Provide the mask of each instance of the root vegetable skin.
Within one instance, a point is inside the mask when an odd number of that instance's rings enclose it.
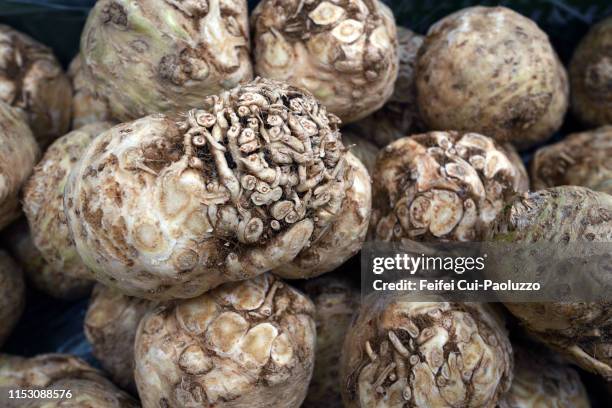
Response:
[[[28,281],[32,284],[39,290],[59,299],[64,299],[68,300],[81,298],[90,292],[92,285],[92,279],[80,279],[66,275],[62,270],[58,270],[46,262],[41,253],[35,245],[27,223],[24,219],[23,222],[18,222],[7,228],[5,237],[11,237],[7,243],[12,255],[23,269]]]
[[[369,141],[363,134],[350,130],[346,130],[342,129],[342,137],[344,145],[348,147],[353,155],[355,155],[363,164],[367,169],[369,174],[372,174],[374,169],[377,156],[380,150],[377,146]]]
[[[253,76],[249,54],[250,48],[246,0],[212,0],[204,2],[178,2],[170,0],[147,0],[136,3],[129,0],[99,0],[90,13],[81,38],[81,55],[85,78],[91,81],[95,93],[106,97],[113,118],[123,122],[157,112],[166,112],[189,109],[200,105],[203,96],[214,94],[234,87],[243,82],[251,80]]]
[[[612,17],[608,17],[598,24],[594,26],[582,40],[575,51],[570,64],[570,75],[572,94],[572,108],[575,114],[585,123],[596,126],[612,124]]]
[[[47,387],[55,381],[65,378],[96,378],[102,376],[99,372],[84,361],[78,358],[65,354],[43,354],[31,358],[27,358],[5,354],[0,354],[0,384],[5,386],[25,388],[40,387]]]
[[[501,394],[509,389],[512,378],[512,350],[500,317],[495,311],[485,304],[434,302],[407,302],[397,297],[386,301],[380,298],[373,304],[368,303],[364,305],[348,331],[343,348],[341,370],[343,399],[346,408],[365,407],[470,407],[493,407]]]
[[[85,125],[94,123],[107,121],[111,120],[110,108],[107,101],[102,96],[96,95],[91,82],[84,76],[80,55],[79,53],[70,64],[68,73],[72,83],[73,92],[72,103],[72,129],[77,129]]]
[[[95,408],[135,408],[139,405],[129,396],[117,388],[96,370],[80,359],[64,354],[46,354],[28,358],[0,354],[0,382],[4,387],[19,388],[41,388],[51,390],[67,390],[71,391],[71,396],[59,399],[45,400],[43,406],[47,408],[57,408],[67,406]],[[30,408],[41,408],[41,400],[31,400],[19,406]],[[10,401],[6,401],[10,405]]]
[[[531,172],[533,184],[533,188],[537,190],[555,186],[568,185],[582,186],[607,193],[612,194],[612,141],[612,126],[605,126],[595,130],[572,134],[558,143],[540,148],[536,153],[531,165]]]
[[[256,74],[284,81],[300,88],[310,90],[321,103],[347,123],[360,119],[380,108],[391,96],[398,71],[398,57],[395,20],[389,8],[379,1],[345,0],[334,2],[317,0],[313,2],[273,0],[264,0],[257,5],[250,19],[254,32],[254,53]]]
[[[40,279],[46,282],[43,286],[48,288],[52,294],[70,299],[82,297],[89,292],[93,284],[93,274],[80,259],[69,231],[64,212],[64,189],[68,176],[88,146],[97,135],[110,128],[110,123],[100,122],[82,127],[63,136],[51,145],[35,168],[24,189],[24,211],[28,220],[34,244],[40,252],[46,263],[40,272],[45,276]],[[58,291],[53,288],[54,284],[58,284]]]
[[[162,306],[148,314],[140,323],[135,344],[136,368],[136,382],[144,408],[197,406],[222,408],[261,407],[298,408],[305,397],[313,367],[316,336],[313,303],[303,295],[270,275],[266,274],[248,281],[227,284],[197,298],[180,301],[173,305]]]
[[[412,134],[423,128],[419,115],[416,97],[415,78],[415,68],[418,51],[423,43],[424,37],[402,27],[397,27],[398,38],[399,72],[394,87],[394,92],[386,104],[380,109],[368,116],[354,123],[352,127],[365,138],[371,141],[381,148],[398,139]]]
[[[526,194],[515,199],[500,215],[493,225],[488,240],[517,243],[557,242],[561,245],[574,242],[612,242],[612,195],[594,191],[581,187],[564,186],[548,189]],[[609,351],[612,346],[609,339],[612,337],[611,310],[609,302],[582,302],[578,303],[564,302],[554,302],[540,303],[506,303],[507,308],[514,314],[531,333],[572,360],[581,367],[605,377],[608,381],[612,380],[612,362]]]
[[[373,208],[371,224],[371,233],[375,239],[385,241],[398,241],[405,238],[413,240],[441,240],[472,241],[480,239],[508,199],[518,192],[526,191],[528,187],[527,174],[520,160],[511,147],[501,147],[490,138],[474,133],[444,132],[431,132],[400,139],[389,145],[379,154],[373,175]]]
[[[40,151],[35,139],[25,121],[24,117],[18,110],[0,102],[0,122],[3,130],[0,136],[0,230],[19,217],[21,210],[18,195],[22,186],[29,176],[35,164],[39,157]]]
[[[547,139],[561,126],[568,104],[568,86],[567,75],[545,33],[540,30],[534,22],[519,14],[506,8],[471,7],[447,16],[431,27],[419,52],[417,63],[416,83],[419,111],[424,122],[430,129],[441,130],[451,129],[479,132],[502,142],[509,142],[520,148],[525,148]]]
[[[135,391],[134,372],[134,343],[138,326],[143,316],[156,305],[152,302],[123,295],[119,292],[98,284],[93,291],[85,319],[85,334],[92,347],[94,356],[100,361],[103,367],[110,375],[114,382],[123,388]]]
[[[363,165],[342,146],[335,116],[329,114],[310,95],[273,81],[260,79],[221,95],[208,98],[204,107],[178,116],[154,115],[114,127],[94,140],[71,175],[65,190],[65,211],[79,254],[100,281],[129,295],[154,299],[191,298],[225,282],[247,279],[283,265],[290,277],[309,277],[331,270],[358,251],[365,237],[370,211],[369,177]],[[337,246],[332,254],[330,245]]]
[[[521,348],[517,350],[515,346],[515,364],[514,377],[510,389],[499,401],[498,408],[555,408],[559,407],[590,408],[589,398],[582,382],[577,372],[569,366],[563,364],[551,354],[530,352]]]
[[[1,346],[10,334],[21,316],[25,303],[25,286],[21,269],[6,252],[0,250],[0,345]]]
[[[305,284],[305,292],[314,301],[316,313],[315,317],[317,336],[315,363],[313,375],[303,407],[308,408],[342,408],[341,391],[341,382],[339,374],[340,353],[344,340],[345,335],[350,324],[354,311],[358,308],[360,299],[359,291],[353,288],[347,281],[326,275],[309,281]]]
[[[28,36],[4,25],[0,25],[0,100],[12,106],[23,110],[28,118],[28,122],[40,146],[44,148],[56,138],[68,131],[70,125],[71,109],[71,88],[70,83],[61,66],[49,48],[39,43]]]

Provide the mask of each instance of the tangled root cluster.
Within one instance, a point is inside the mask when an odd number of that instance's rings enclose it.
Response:
[[[185,154],[191,167],[200,170],[212,180],[205,186],[210,200],[205,204],[218,207],[219,212],[210,211],[209,222],[220,227],[216,231],[227,233],[239,242],[249,244],[268,239],[286,227],[306,218],[314,219],[315,237],[321,234],[340,210],[350,182],[344,147],[337,129],[339,121],[329,114],[311,97],[289,87],[279,88],[276,82],[260,80],[220,97],[210,97],[208,109],[191,111],[179,125],[185,136]],[[218,224],[220,217],[224,222]]]
[[[503,322],[495,310],[487,304],[435,302],[410,302],[398,296],[391,299],[380,298],[365,303],[349,329],[344,344],[342,359],[343,399],[347,408],[370,407],[391,408],[418,407],[493,407],[501,394],[509,389],[512,378],[512,350]]]
[[[398,241],[404,239],[421,240],[442,239],[447,240],[468,241],[480,239],[505,203],[514,193],[528,190],[528,180],[526,171],[512,148],[500,146],[491,139],[477,133],[443,132],[431,132],[400,139],[386,147],[379,156],[373,175],[374,195],[374,209],[372,223],[376,239],[387,241]]]

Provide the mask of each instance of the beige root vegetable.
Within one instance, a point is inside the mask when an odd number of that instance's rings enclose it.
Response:
[[[528,193],[516,198],[506,207],[492,226],[488,239],[506,243],[527,243],[534,246],[539,243],[553,243],[558,253],[553,259],[559,258],[576,243],[612,243],[612,195],[593,191],[583,187],[565,186]],[[550,346],[560,351],[585,369],[604,376],[608,381],[612,380],[612,309],[609,302],[550,302],[506,303],[508,308],[531,333]],[[538,260],[531,254],[513,256],[513,264],[524,265],[526,269],[533,269],[528,266]],[[604,264],[598,277],[599,285],[611,284]],[[510,276],[501,265],[487,273],[498,272],[506,280]],[[586,285],[591,277],[582,276],[581,282]],[[546,270],[541,271],[540,281],[545,278]],[[537,265],[533,268],[540,268],[546,265]]]
[[[590,408],[589,398],[582,382],[577,372],[572,368],[562,363],[556,356],[541,350],[529,351],[522,347],[514,348],[515,365],[513,381],[509,391],[503,395],[496,407],[501,408]]]
[[[375,165],[376,159],[380,149],[366,138],[351,129],[342,129],[342,136],[343,144],[349,148],[352,154],[354,154],[364,165],[370,174],[373,172]]]
[[[267,273],[247,281],[227,284],[194,299],[180,301],[172,305],[161,306],[147,315],[140,323],[135,344],[136,380],[143,407],[149,408],[162,406],[172,408],[193,406],[223,408],[263,407],[298,408],[305,397],[313,367],[316,336],[313,304],[308,298]]]
[[[545,33],[541,31],[533,21],[507,8],[471,7],[447,16],[431,27],[419,52],[416,77],[417,99],[421,116],[428,128],[440,130],[452,129],[479,132],[503,142],[510,142],[521,149],[547,139],[561,126],[568,103],[568,86],[567,75]]]
[[[606,126],[593,130],[569,135],[559,143],[540,148],[536,153],[531,165],[533,188],[537,190],[560,185],[575,185],[587,187],[591,189],[612,194],[612,126]]]
[[[336,1],[262,0],[256,7],[250,20],[254,31],[254,53],[256,73],[261,76],[281,80],[312,92],[319,101],[346,123],[360,119],[380,108],[391,97],[398,70],[398,61],[396,29],[393,15],[387,6],[377,0],[346,0]]]
[[[138,325],[143,316],[155,306],[149,301],[123,295],[117,291],[99,284],[94,288],[84,323],[85,334],[91,346],[94,355],[110,375],[114,382],[123,388],[135,391],[134,372],[134,343]]]
[[[143,0],[136,3],[130,0],[102,0],[97,2],[90,13],[81,38],[81,60],[85,78],[92,83],[96,95],[102,95],[107,99],[113,118],[122,121],[132,120],[152,113],[184,110],[199,106],[203,97],[234,87],[241,83],[252,79],[247,4],[245,0],[175,1],[159,0]]]
[[[64,188],[70,172],[81,157],[88,146],[97,135],[110,128],[110,124],[104,121],[84,126],[61,137],[50,146],[34,169],[32,175],[24,187],[24,201],[23,208],[27,218],[34,243],[46,262],[45,266],[40,272],[49,280],[57,281],[62,287],[70,286],[71,290],[51,291],[56,295],[62,295],[72,299],[81,297],[87,294],[93,284],[93,275],[79,257],[69,231],[64,212]]]
[[[576,48],[570,64],[570,75],[572,95],[572,108],[575,114],[584,122],[595,126],[612,124],[612,17],[608,17],[593,27]]]
[[[0,250],[0,347],[10,334],[21,316],[25,303],[25,286],[21,269],[5,251]]]
[[[512,377],[512,349],[501,317],[488,304],[435,302],[409,302],[398,296],[371,300],[365,303],[348,331],[343,348],[341,369],[343,400],[347,408],[364,407],[434,407],[438,408],[465,407],[493,407],[502,393],[509,389]]]
[[[0,100],[25,112],[30,126],[39,144],[44,147],[51,143],[54,139],[68,131],[70,125],[71,105],[71,90],[70,83],[63,71],[61,66],[49,48],[39,43],[28,36],[5,25],[0,25]]]
[[[402,137],[408,136],[422,128],[419,117],[416,98],[415,75],[415,69],[417,54],[423,42],[424,37],[402,27],[398,27],[397,33],[398,37],[399,71],[392,96],[382,108],[368,116],[356,122],[354,126],[364,137],[372,141],[379,147],[383,147]]]
[[[508,199],[518,192],[527,191],[528,179],[524,167],[511,148],[500,146],[490,138],[474,133],[444,132],[430,132],[398,140],[383,149],[378,158],[373,175],[373,194],[372,233],[375,239],[386,241],[399,241],[403,239],[420,240],[443,240],[472,241],[480,239]]]
[[[308,94],[274,81],[260,79],[219,96],[209,97],[200,108],[172,116],[157,114],[114,127],[94,140],[71,175],[65,191],[65,210],[78,252],[100,281],[129,295],[154,299],[191,298],[228,281],[243,280],[282,266],[281,276],[308,277],[332,270],[359,250],[365,237],[370,213],[370,181],[365,167],[343,147],[337,127],[338,120]]]
[[[93,123],[107,121],[111,120],[110,111],[110,107],[104,97],[96,94],[91,82],[85,77],[81,64],[80,53],[72,61],[69,67],[68,74],[72,82],[73,93],[72,102],[72,129],[77,129],[85,125]]]
[[[326,275],[306,282],[305,291],[313,301],[315,306],[315,318],[317,338],[314,370],[306,398],[302,407],[307,408],[342,408],[341,391],[341,382],[339,376],[339,369],[340,355],[345,335],[350,324],[353,314],[359,305],[360,297],[359,291],[351,286],[348,281]]]
[[[92,285],[92,279],[80,279],[66,274],[61,270],[54,268],[47,263],[33,241],[27,222],[24,220],[15,223],[5,230],[4,236],[6,244],[12,255],[21,266],[29,282],[39,290],[49,295],[59,299],[79,299],[90,292]]]
[[[0,230],[20,216],[21,210],[18,195],[23,184],[29,176],[40,154],[39,148],[21,112],[0,101],[0,123],[2,127],[0,134]]]
[[[72,407],[77,408],[137,408],[137,404],[133,399],[102,376],[100,372],[90,366],[82,360],[66,354],[45,354],[30,358],[26,358],[4,354],[0,354],[0,386],[10,388],[57,390],[70,391],[70,397],[65,392],[62,398],[31,399],[23,401],[19,407],[40,408]],[[8,408],[15,401],[7,400]]]

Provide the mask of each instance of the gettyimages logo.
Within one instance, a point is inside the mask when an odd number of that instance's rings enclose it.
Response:
[[[372,272],[375,274],[382,274],[387,270],[404,271],[413,275],[419,272],[444,272],[460,274],[471,271],[482,271],[485,267],[485,261],[488,256],[487,253],[477,257],[428,256],[424,254],[415,256],[405,253],[401,254],[397,253],[394,257],[375,257],[372,261]]]

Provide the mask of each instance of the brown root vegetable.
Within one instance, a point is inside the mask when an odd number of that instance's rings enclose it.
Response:
[[[72,300],[86,295],[93,285],[93,274],[81,260],[77,252],[66,221],[63,198],[65,185],[70,173],[88,146],[97,135],[110,128],[110,124],[105,121],[84,126],[65,135],[55,141],[47,150],[35,168],[24,188],[24,198],[23,209],[27,217],[34,244],[47,264],[38,272],[44,275],[40,280],[53,280],[44,287],[49,287],[52,294],[65,296]],[[53,283],[57,283],[62,289],[57,291],[53,289]],[[72,288],[67,290],[66,285]]]
[[[361,161],[368,171],[371,175],[375,166],[377,156],[380,150],[376,145],[372,143],[365,137],[361,134],[349,129],[342,129],[342,136],[343,144],[349,148],[352,154],[356,156]]]
[[[0,25],[0,100],[25,112],[28,122],[40,146],[44,148],[56,138],[68,131],[70,125],[71,107],[71,88],[70,83],[61,66],[49,48],[39,43],[28,36],[5,25]]]
[[[136,390],[134,379],[134,343],[138,325],[143,316],[156,305],[146,300],[126,296],[117,291],[99,284],[94,289],[85,318],[84,327],[86,336],[92,347],[92,351],[94,355],[110,375],[114,382],[123,388],[132,391]]]
[[[284,81],[313,93],[315,97],[333,113],[339,116],[345,124],[364,117],[380,108],[391,96],[398,71],[398,57],[395,20],[391,12],[381,1],[345,0],[333,2],[318,0],[307,2],[296,0],[264,0],[259,2],[252,15],[251,22],[254,32],[254,50],[255,70],[258,75]]]
[[[392,96],[383,107],[370,115],[354,123],[353,127],[364,137],[381,147],[385,146],[400,138],[413,134],[423,127],[419,118],[416,96],[415,77],[415,69],[417,54],[423,42],[424,37],[402,27],[397,28],[398,37],[399,71]]]
[[[514,347],[514,377],[509,391],[502,396],[497,406],[499,408],[557,408],[561,407],[574,408],[590,408],[589,398],[577,371],[567,365],[562,363],[561,359],[551,353],[540,350],[533,350],[529,351],[523,347]]]
[[[137,408],[137,404],[130,396],[120,390],[109,381],[98,371],[79,358],[64,354],[45,354],[29,358],[0,354],[0,384],[4,387],[10,388],[56,390],[65,390],[64,396],[60,398],[30,399],[23,402],[19,407],[34,408],[55,408],[63,407],[86,408]],[[6,402],[10,408],[13,401],[9,400]]]
[[[570,76],[572,96],[571,104],[573,112],[584,122],[590,125],[597,126],[612,124],[612,17],[608,17],[593,27],[582,40],[575,51],[570,64]]]
[[[57,140],[51,145],[35,168],[24,190],[24,211],[28,219],[34,244],[45,260],[45,266],[39,272],[45,275],[38,280],[49,281],[44,286],[53,294],[60,297],[73,299],[86,295],[93,284],[93,275],[80,259],[69,232],[64,213],[63,197],[65,184],[72,169],[87,147],[96,136],[110,127],[109,123],[101,122],[88,125],[71,132]],[[57,285],[58,291],[53,287]]]
[[[509,389],[512,378],[512,349],[500,314],[488,305],[475,303],[417,302],[406,301],[400,296],[371,300],[364,303],[348,331],[343,348],[341,370],[343,399],[346,408],[367,407],[434,407],[438,408],[465,407],[493,407],[503,393]]]
[[[365,237],[370,214],[370,181],[365,167],[342,145],[336,116],[330,114],[310,95],[275,81],[259,79],[220,95],[207,98],[202,108],[171,116],[158,114],[114,127],[94,140],[71,175],[65,190],[66,216],[81,258],[96,274],[98,280],[129,295],[153,299],[192,298],[225,282],[247,279],[282,266],[281,275],[293,277],[309,277],[332,270],[359,250]]]
[[[16,109],[0,101],[0,122],[2,129],[0,136],[0,230],[20,216],[21,210],[18,196],[20,189],[31,173],[34,166],[39,157],[40,151],[32,133],[25,121],[24,115]]]
[[[564,185],[572,185],[583,186],[595,190],[612,194],[612,126],[605,126],[594,130],[571,134],[556,144],[542,147],[536,152],[531,165],[531,173],[533,186],[535,190]]]
[[[359,291],[351,286],[349,282],[329,275],[325,275],[308,281],[305,285],[305,292],[313,300],[315,307],[315,319],[317,339],[314,370],[306,398],[302,407],[307,408],[342,408],[341,389],[341,381],[339,375],[340,356],[345,336],[354,312],[358,309],[360,298]]]
[[[178,301],[174,304],[162,306],[146,315],[140,323],[135,344],[136,380],[143,407],[150,408],[162,406],[173,408],[193,406],[223,408],[265,407],[286,408],[298,408],[303,401],[313,369],[316,335],[313,304],[308,298],[268,273],[247,281],[227,284],[194,299]]]
[[[510,197],[528,189],[528,178],[525,169],[513,150],[499,145],[489,138],[475,133],[443,132],[431,132],[400,139],[389,145],[379,154],[373,176],[373,189],[372,234],[375,239],[385,241],[399,241],[403,239],[420,240],[441,240],[474,241],[482,238],[488,227]]]
[[[66,274],[61,270],[54,268],[47,263],[38,249],[35,245],[27,223],[25,219],[11,225],[2,236],[6,239],[6,244],[12,255],[22,268],[29,282],[39,290],[55,298],[68,300],[81,298],[90,292],[92,285],[92,279],[79,279]]]
[[[516,198],[506,206],[492,226],[487,240],[508,243],[527,243],[534,245],[541,243],[553,243],[557,252],[553,259],[561,258],[563,253],[577,243],[612,243],[612,195],[593,191],[583,187],[565,186],[528,193]],[[601,375],[608,380],[612,380],[612,310],[610,302],[584,302],[548,302],[506,303],[507,308],[518,318],[529,332],[548,345],[559,351],[585,369]],[[516,254],[511,263],[524,266],[527,270],[546,266],[535,264],[539,261],[530,254]],[[609,274],[604,264],[601,271],[594,271],[603,281],[598,285],[610,285]],[[510,276],[501,264],[486,273],[495,273],[506,279]],[[583,276],[584,284],[588,282],[589,276]],[[544,268],[540,274],[547,274]]]
[[[69,67],[68,74],[72,82],[73,93],[72,102],[72,129],[77,129],[85,125],[98,122],[102,122],[111,120],[110,108],[107,100],[103,97],[96,94],[90,81],[85,76],[81,64],[80,53],[72,61]]]
[[[447,16],[431,27],[419,52],[416,77],[417,97],[420,115],[429,129],[442,130],[450,129],[479,132],[502,142],[509,142],[520,148],[525,148],[547,139],[561,126],[568,103],[568,86],[567,75],[546,35],[533,21],[507,8],[471,7]]]
[[[5,251],[0,250],[0,347],[10,334],[21,316],[25,305],[25,286],[21,269]]]
[[[81,57],[82,67],[86,80],[90,82],[96,95],[103,95],[107,100],[113,118],[122,121],[132,120],[152,113],[185,110],[199,106],[204,96],[218,93],[253,79],[246,0],[177,1],[155,0],[140,0],[137,5],[130,0],[99,0],[89,14],[81,39]]]

